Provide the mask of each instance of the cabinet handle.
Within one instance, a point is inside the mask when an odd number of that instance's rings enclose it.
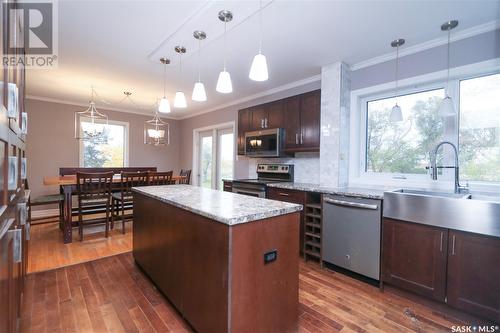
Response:
[[[9,233],[12,235],[13,239],[13,262],[16,263],[20,263],[22,260],[22,241],[21,243],[22,230],[18,228],[18,229],[9,230]]]
[[[298,145],[299,143],[298,133],[296,133],[295,136],[295,144]]]
[[[445,233],[441,232],[440,237],[440,252],[444,251],[443,250],[443,240],[444,234]]]
[[[300,136],[300,144],[303,144],[303,134],[301,131]]]
[[[452,255],[455,255],[455,245],[456,237],[457,236],[453,235],[452,240]]]
[[[19,216],[20,220],[20,225],[25,225],[27,220],[27,207],[26,203],[18,203]]]
[[[287,196],[287,197],[291,195],[289,193],[279,192],[278,194],[282,196]]]
[[[264,119],[261,119],[261,128],[264,128]]]

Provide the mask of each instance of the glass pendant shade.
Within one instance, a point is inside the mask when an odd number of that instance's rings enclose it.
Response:
[[[455,109],[453,101],[450,96],[447,96],[442,100],[438,113],[441,117],[448,117],[455,116]]]
[[[149,120],[144,123],[144,144],[148,144],[157,146],[164,145],[169,145],[170,134],[169,129],[169,124],[160,119],[156,112],[153,119]]]
[[[202,82],[196,82],[193,89],[192,96],[192,100],[200,102],[206,101],[207,99],[207,97],[204,85]]]
[[[177,91],[175,95],[174,103],[174,107],[177,108],[186,108],[187,106],[187,104],[185,96],[183,92],[181,91]]]
[[[216,91],[220,93],[231,93],[232,91],[232,84],[231,80],[230,73],[225,70],[224,70],[220,72],[217,83],[216,87]]]
[[[390,122],[394,123],[403,121],[402,111],[400,106],[396,103],[394,107],[391,110],[389,117]]]
[[[267,81],[268,79],[268,70],[266,57],[263,54],[259,53],[254,57],[249,74],[249,78],[254,81]]]
[[[168,99],[164,96],[160,101],[158,111],[161,113],[169,113],[171,112],[170,103]]]

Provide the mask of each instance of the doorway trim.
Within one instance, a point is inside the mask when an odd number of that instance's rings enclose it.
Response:
[[[228,122],[212,125],[204,127],[193,129],[193,134],[192,157],[192,166],[193,174],[192,180],[193,185],[199,186],[198,168],[199,156],[199,146],[200,133],[212,130],[214,137],[216,137],[217,131],[223,129],[232,128],[234,139],[234,147],[236,147],[237,140],[236,129],[236,125],[235,121]],[[235,172],[236,149],[233,149],[233,176]]]

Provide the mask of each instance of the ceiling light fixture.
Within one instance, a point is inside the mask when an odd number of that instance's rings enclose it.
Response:
[[[106,125],[108,125],[108,117],[104,114],[100,113],[96,108],[94,100],[96,93],[93,87],[91,87],[91,98],[89,102],[89,107],[85,111],[77,112],[75,114],[75,131],[74,135],[75,139],[94,140],[99,139],[103,133]]]
[[[198,81],[195,83],[192,94],[192,100],[200,102],[206,101],[207,97],[204,85],[201,81],[201,44],[202,40],[206,39],[207,35],[204,31],[203,31],[198,30],[193,33],[194,38],[198,40],[199,44],[198,57]]]
[[[169,145],[170,135],[169,128],[169,124],[163,121],[156,110],[154,116],[151,120],[145,121],[144,126],[144,144],[148,144],[158,146],[165,145]]]
[[[263,28],[263,17],[262,0],[259,0],[259,18],[260,22],[259,23],[260,27],[259,48],[259,53],[254,56],[250,70],[249,74],[249,78],[254,81],[268,81],[268,70],[266,57],[262,53]]]
[[[170,60],[167,58],[163,57],[159,60],[164,66],[164,73],[163,92],[163,96],[160,101],[159,105],[158,110],[161,113],[169,113],[171,112],[170,103],[167,97],[166,96],[166,69],[168,64],[170,64]]]
[[[447,76],[445,97],[442,101],[438,112],[440,116],[445,117],[455,116],[456,114],[453,100],[449,95],[449,89],[450,67],[450,42],[451,30],[455,28],[458,24],[458,20],[451,20],[441,25],[441,31],[448,31],[447,50]]]
[[[405,41],[404,39],[396,39],[391,42],[391,46],[396,48],[396,59],[395,82],[395,93],[396,103],[391,110],[389,117],[390,122],[394,123],[403,121],[403,117],[401,108],[398,104],[397,102],[398,96],[398,90],[399,68],[399,47],[403,45],[404,45]]]
[[[187,104],[184,92],[180,90],[178,90],[175,95],[174,103],[174,107],[177,108],[186,108]],[[177,46],[173,49],[179,54],[179,82],[181,81],[182,77],[182,55],[186,52],[186,48],[182,46]]]
[[[220,93],[232,93],[232,84],[230,74],[226,69],[226,40],[227,26],[227,22],[229,22],[233,19],[233,15],[231,11],[227,10],[222,10],[218,13],[218,17],[224,24],[224,62],[223,71],[220,72],[217,83],[216,87],[216,91]]]

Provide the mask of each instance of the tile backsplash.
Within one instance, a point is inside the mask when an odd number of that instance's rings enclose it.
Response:
[[[295,157],[285,158],[250,158],[248,163],[249,173],[249,178],[256,178],[257,176],[256,169],[257,171],[257,164],[266,163],[273,163],[294,164],[294,182],[311,183],[319,183],[319,172],[320,170],[319,153],[296,153]]]

